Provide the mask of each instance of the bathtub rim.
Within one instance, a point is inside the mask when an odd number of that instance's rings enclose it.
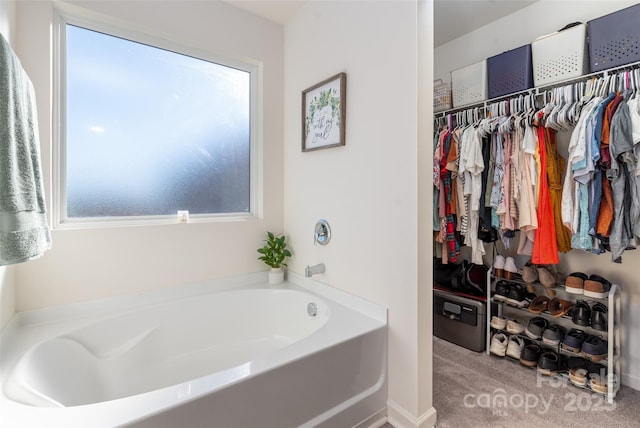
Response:
[[[103,402],[65,408],[53,407],[35,407],[13,401],[5,395],[4,390],[0,391],[0,410],[7,415],[23,416],[27,412],[38,420],[53,409],[63,410],[73,409],[72,419],[65,418],[53,422],[50,426],[72,426],[89,417],[94,420],[97,414],[113,416],[102,419],[106,427],[128,423],[191,401],[235,383],[291,362],[358,336],[387,327],[387,309],[381,306],[336,288],[292,273],[285,283],[277,286],[267,286],[267,271],[252,274],[211,280],[91,301],[16,313],[2,333],[2,344],[24,325],[37,325],[61,317],[71,321],[89,316],[94,322],[96,316],[111,317],[114,313],[113,308],[117,308],[116,313],[124,313],[178,299],[185,299],[204,294],[257,288],[270,289],[293,289],[314,295],[359,313],[373,321],[365,330],[312,352],[301,352],[299,348],[294,349],[293,356],[274,365],[258,358],[258,371],[241,374],[243,366],[247,370],[254,361],[196,379],[134,396]],[[76,313],[68,317],[69,308],[77,309]],[[121,414],[113,415],[115,408]],[[218,386],[211,389],[211,382]],[[3,379],[8,374],[2,373]]]
[[[183,299],[216,292],[231,291],[268,284],[268,271],[260,271],[255,273],[217,278],[194,282],[186,284],[181,284],[96,299],[16,312],[0,332],[4,337],[5,333],[27,324],[37,324],[66,316],[70,308],[75,312],[77,318],[88,316],[93,317],[100,314],[111,315],[114,311],[121,312],[131,311],[151,305],[165,303],[177,299]],[[287,278],[283,284],[264,286],[273,289],[286,289],[292,285],[334,301],[383,323],[387,323],[387,308],[381,305],[332,286],[303,276],[292,272],[287,272]]]

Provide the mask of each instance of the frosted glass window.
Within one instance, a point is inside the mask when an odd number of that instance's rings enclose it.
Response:
[[[66,192],[66,215],[68,219],[79,218],[175,215],[178,210],[188,210],[191,215],[206,214],[250,213],[250,129],[251,73],[246,71],[72,25],[66,23],[66,137],[64,150],[66,173],[62,175]]]

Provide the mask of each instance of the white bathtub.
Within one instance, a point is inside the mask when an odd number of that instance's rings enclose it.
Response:
[[[347,427],[369,425],[386,406],[386,309],[322,284],[298,276],[279,287],[266,286],[266,274],[255,274],[144,293],[17,314],[0,335],[0,420],[2,427],[104,427],[118,426],[153,427],[240,427],[280,428],[301,426]]]

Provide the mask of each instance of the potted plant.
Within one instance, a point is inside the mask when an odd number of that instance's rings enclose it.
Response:
[[[287,245],[284,234],[275,235],[271,232],[267,232],[267,239],[264,240],[265,245],[256,251],[262,255],[258,259],[262,261],[271,268],[269,275],[269,284],[273,285],[282,283],[284,279],[284,272],[282,268],[288,266],[285,262],[287,257],[291,257],[291,252],[287,249]]]

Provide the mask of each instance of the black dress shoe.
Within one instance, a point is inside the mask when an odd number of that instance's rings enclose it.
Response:
[[[542,353],[538,361],[537,368],[538,372],[544,375],[552,375],[556,373],[561,369],[562,363],[561,356],[555,352],[551,351],[547,351]]]
[[[536,344],[529,344],[522,348],[520,359],[520,363],[526,366],[531,367],[535,367],[537,364],[540,356],[542,352],[542,350],[540,346]]]
[[[594,329],[602,331],[608,331],[607,311],[607,307],[601,303],[596,303],[591,309],[591,325]]]
[[[571,314],[573,323],[582,326],[589,326],[591,321],[591,310],[587,302],[582,300],[578,300],[571,310]]]

